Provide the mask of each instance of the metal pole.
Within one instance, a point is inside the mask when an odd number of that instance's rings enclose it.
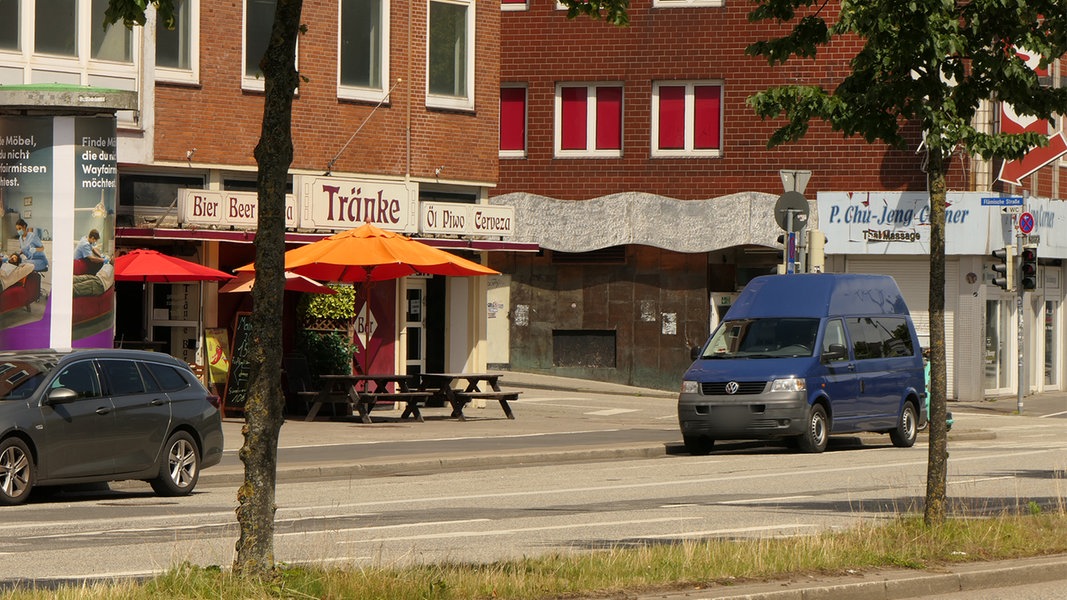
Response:
[[[1021,270],[1017,270],[1016,275],[1017,299],[1016,297],[1017,320],[1017,411],[1019,415],[1023,415],[1023,391],[1025,370],[1024,369],[1024,354],[1025,350],[1024,341],[1024,322],[1023,311],[1024,303],[1023,299],[1024,293],[1024,289]],[[1017,234],[1016,239],[1017,241],[1016,256],[1021,257],[1022,250],[1022,236]],[[1018,260],[1021,264],[1021,258]]]

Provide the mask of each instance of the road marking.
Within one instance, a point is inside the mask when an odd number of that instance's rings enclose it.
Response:
[[[626,525],[649,524],[667,522],[677,522],[681,520],[702,520],[702,517],[670,517],[664,518],[637,520],[615,521],[558,525],[479,531],[466,531],[448,532],[390,538],[374,538],[362,540],[343,540],[338,543],[345,544],[378,543],[389,541],[408,541],[428,539],[443,539],[465,537],[481,537],[514,535],[518,534],[554,530],[565,530]]]
[[[420,522],[401,524],[377,526],[359,527],[336,529],[332,528],[327,531],[308,531],[276,533],[274,537],[291,536],[299,535],[303,536],[324,533],[334,534],[344,532],[385,530],[396,529],[408,529],[418,527],[431,527],[482,522],[488,522],[492,519],[484,518],[462,520]]]
[[[811,495],[797,495],[795,496],[771,497],[759,498],[743,499],[728,501],[716,502],[715,505],[735,505],[752,504],[773,503],[782,501],[815,498]]]
[[[597,411],[584,413],[585,415],[598,416],[610,416],[627,413],[638,412],[638,409],[626,409],[616,408],[614,409],[608,409]]]
[[[1057,417],[1065,415],[1067,415],[1067,411],[1063,411],[1061,412],[1043,415],[1038,416],[1038,418],[1044,418]]]
[[[814,524],[801,524],[789,524],[747,527],[743,528],[726,529],[695,531],[670,534],[666,534],[644,535],[639,537],[643,539],[656,539],[686,537],[700,537],[764,531],[788,529],[796,529],[813,528],[818,527]]]

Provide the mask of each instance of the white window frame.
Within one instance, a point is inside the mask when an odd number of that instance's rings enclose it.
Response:
[[[475,28],[477,4],[472,0],[428,0],[426,11],[426,21],[425,82],[426,103],[427,107],[455,110],[473,111],[475,104],[475,62],[476,32]],[[466,70],[466,97],[448,96],[430,93],[430,68],[429,64],[430,56],[430,6],[435,3],[460,5],[466,7],[466,28],[467,42],[465,50]]]
[[[575,81],[557,83],[555,89],[553,134],[554,158],[621,158],[623,154],[625,131],[625,106],[626,100],[625,87],[621,81],[586,82]],[[586,123],[587,130],[586,135],[587,150],[562,150],[562,88],[583,87],[587,88],[586,103],[587,118]],[[620,149],[601,150],[596,149],[596,87],[616,87],[621,90],[620,123]]]
[[[651,107],[651,120],[650,149],[652,157],[697,157],[701,158],[722,156],[724,117],[723,98],[725,94],[723,82],[719,80],[680,80],[678,81],[654,81],[652,90]],[[685,86],[685,140],[683,149],[658,149],[659,131],[659,105],[660,97],[659,90],[660,86],[675,87]],[[720,88],[719,133],[719,148],[711,149],[694,149],[695,137],[695,90],[696,86],[712,86]]]
[[[501,11],[506,12],[529,11],[529,4],[530,0],[526,0],[521,3],[509,3],[507,4],[501,3]]]
[[[523,146],[521,150],[498,150],[498,154],[499,158],[526,158],[527,156],[529,133],[529,90],[527,84],[502,84],[500,89],[520,89],[524,90],[524,135]]]
[[[200,13],[199,8],[200,0],[185,0],[184,4],[188,7],[189,12],[187,22],[188,27],[187,36],[188,36],[190,69],[158,66],[158,52],[157,56],[157,64],[155,73],[157,81],[192,84],[199,84],[199,53]],[[150,24],[155,23],[158,27],[158,13]],[[153,11],[155,14],[155,8],[153,4]]]
[[[242,89],[250,91],[259,91],[261,92],[265,90],[265,82],[263,77],[257,77],[248,75],[245,71],[245,66],[247,62],[247,10],[249,0],[242,0],[242,26],[240,34],[241,38],[241,59],[239,67],[241,76],[241,81]],[[299,71],[299,39],[295,51],[295,66]],[[299,87],[293,94],[299,95]]]
[[[75,6],[77,18],[77,41],[76,56],[67,56],[35,53],[36,12],[34,3],[23,0],[20,5],[19,50],[0,50],[0,63],[7,67],[5,77],[0,83],[9,84],[60,83],[70,85],[95,85],[133,91],[139,90],[141,80],[140,73],[142,28],[136,27],[130,32],[131,60],[127,62],[104,60],[91,58],[93,27],[101,27],[99,22],[93,22],[91,0],[77,0]],[[119,111],[119,125],[128,125],[134,122],[125,116],[128,111]],[[15,77],[16,69],[22,69],[21,81],[11,81]],[[114,27],[125,27],[120,22]]]
[[[724,0],[653,0],[653,8],[677,8],[700,7],[721,7],[725,4]]]
[[[390,16],[391,0],[379,0],[381,4],[380,14],[381,20],[381,34],[379,54],[380,85],[376,87],[365,87],[341,84],[341,47],[343,32],[340,27],[343,2],[338,1],[338,7],[337,70],[337,97],[343,99],[376,102],[388,102],[388,92],[390,88],[390,39],[391,23]]]

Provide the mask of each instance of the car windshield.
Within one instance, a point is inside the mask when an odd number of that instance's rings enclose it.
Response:
[[[725,321],[716,329],[700,358],[705,359],[738,358],[771,358],[812,356],[819,325],[819,319],[811,318],[756,318]]]
[[[0,359],[0,401],[22,400],[30,397],[42,382],[54,363],[36,359],[25,359],[9,357]]]

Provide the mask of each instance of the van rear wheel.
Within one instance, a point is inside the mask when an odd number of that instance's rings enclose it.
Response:
[[[827,416],[824,408],[819,404],[815,404],[810,407],[808,414],[807,424],[804,432],[796,438],[799,448],[803,451],[809,453],[821,453],[826,449],[828,442],[829,428]]]
[[[683,441],[687,452],[693,455],[702,456],[707,455],[712,451],[714,444],[714,439],[707,436],[683,435]]]
[[[912,447],[916,441],[917,433],[917,414],[913,403],[909,401],[905,403],[898,420],[897,427],[890,431],[890,437],[894,446],[904,448]]]

